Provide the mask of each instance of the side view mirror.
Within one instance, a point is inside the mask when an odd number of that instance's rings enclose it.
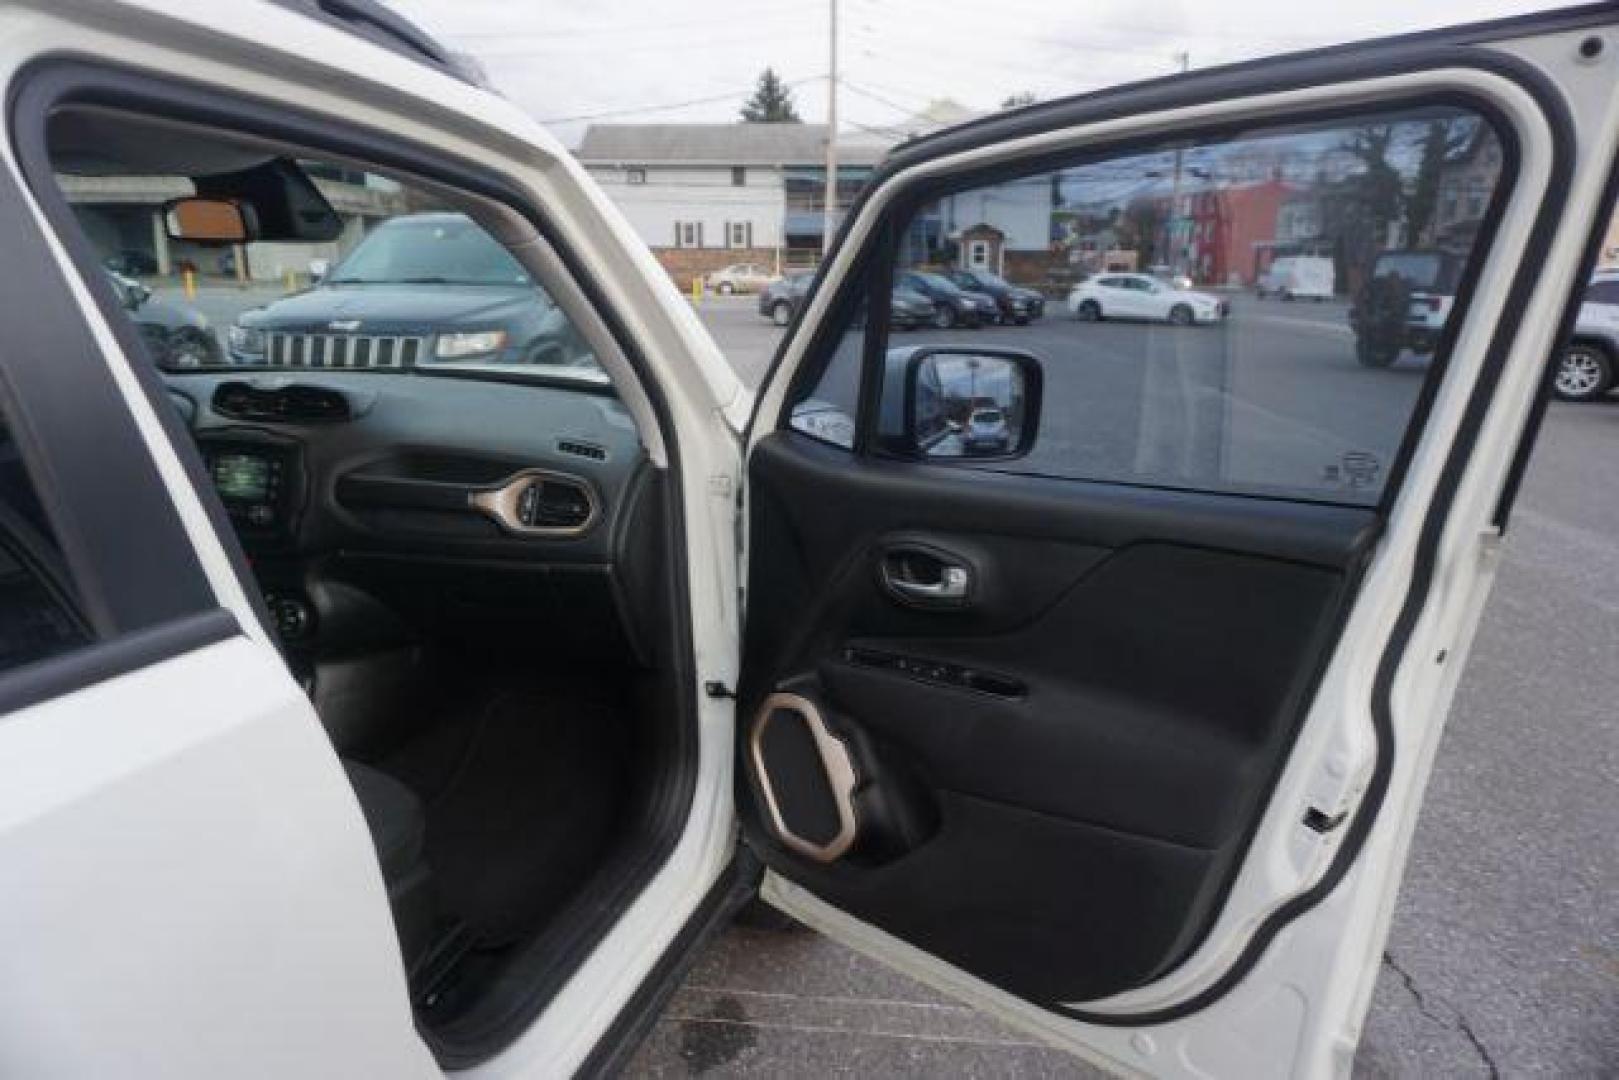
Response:
[[[134,283],[127,287],[128,305],[131,310],[138,309],[151,299],[152,293],[146,285]]]
[[[189,241],[202,244],[237,244],[250,242],[258,238],[259,232],[257,216],[251,205],[243,201],[229,198],[187,197],[169,201],[163,207],[163,218],[166,232],[171,239]]]
[[[1019,350],[962,346],[925,347],[891,351],[883,401],[881,432],[886,448],[901,455],[934,461],[1010,459],[1026,455],[1035,442],[1039,424],[1043,378],[1041,363],[1033,354]]]
[[[310,260],[308,264],[308,271],[312,282],[317,283],[323,279],[329,271],[329,263],[327,259],[316,258]]]

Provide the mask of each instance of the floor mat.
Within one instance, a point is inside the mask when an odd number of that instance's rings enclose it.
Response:
[[[626,795],[628,766],[622,728],[627,719],[612,707],[592,700],[568,700],[534,690],[496,694],[482,707],[403,751],[393,763],[394,771],[428,798],[427,854],[441,908],[468,922],[484,946],[502,945],[524,938],[557,912],[590,876],[614,841]]]

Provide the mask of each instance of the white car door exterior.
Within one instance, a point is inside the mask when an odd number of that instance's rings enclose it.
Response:
[[[564,148],[506,100],[314,16],[274,4],[243,4],[222,27],[217,6],[178,0],[134,0],[81,9],[0,3],[0,78],[7,90],[0,224],[8,257],[32,268],[0,282],[6,331],[0,352],[17,452],[43,477],[41,495],[83,604],[72,605],[90,628],[84,646],[0,677],[0,878],[15,885],[0,890],[0,1075],[417,1077],[441,1071],[415,1028],[382,878],[359,807],[316,716],[281,661],[243,584],[251,580],[185,431],[75,227],[54,234],[42,124],[58,98],[120,77],[162,84],[164,106],[206,98],[223,123],[324,124],[341,139],[389,138],[480,178],[500,177],[526,256],[595,291],[558,294],[594,335],[638,352],[645,367],[601,351],[655,466],[672,472],[687,522],[692,628],[703,681],[734,684],[737,669],[734,507],[738,429],[751,400],[692,312],[630,227]],[[572,1072],[596,1052],[727,867],[735,848],[730,703],[694,688],[700,732],[695,796],[673,851],[561,991],[516,1041],[478,1068],[486,1076],[549,1076]],[[46,167],[35,188],[23,158]],[[682,432],[678,462],[663,432]],[[0,548],[12,546],[0,513]]]
[[[1172,294],[1166,288],[1159,284],[1140,279],[1135,279],[1135,287],[1133,291],[1140,305],[1140,313],[1143,317],[1155,320],[1167,319],[1172,302]]]
[[[1499,559],[1501,534],[1544,400],[1546,358],[1573,318],[1571,298],[1597,247],[1600,218],[1611,204],[1619,111],[1619,15],[1607,8],[1555,13],[1237,66],[1051,104],[939,135],[896,153],[867,190],[763,388],[748,439],[753,616],[738,711],[754,805],[742,811],[746,837],[769,865],[764,897],[823,932],[1115,1070],[1181,1078],[1346,1075],[1376,974],[1412,829],[1451,696]],[[1090,996],[1063,987],[1094,985],[1067,936],[1095,935],[1091,956],[1143,932],[1168,878],[1095,925],[1065,924],[1066,910],[1018,882],[1049,880],[1067,852],[1047,816],[996,834],[1060,755],[1048,754],[1085,715],[1063,711],[1064,664],[1023,676],[1026,654],[1052,642],[1018,637],[1019,647],[992,648],[997,607],[985,606],[971,638],[916,609],[902,616],[863,573],[834,579],[831,567],[875,565],[904,583],[931,573],[965,611],[976,588],[1007,587],[1029,563],[1007,536],[1021,529],[1044,561],[1062,558],[1052,522],[1063,513],[1118,523],[1116,498],[1135,508],[1136,493],[1095,481],[1068,488],[1000,461],[985,471],[910,455],[894,408],[861,413],[842,443],[793,428],[796,398],[837,378],[836,326],[885,285],[884,267],[917,204],[985,184],[1047,185],[1042,163],[1068,184],[1113,147],[1155,146],[1164,158],[1201,138],[1377,110],[1398,102],[1467,104],[1511,147],[1488,233],[1433,369],[1432,405],[1420,412],[1395,483],[1371,513],[1377,525],[1314,684],[1299,702],[1300,724],[1213,912],[1156,968]],[[1114,886],[1128,865],[1112,832],[1106,859],[1076,868],[1075,906]],[[1156,531],[1194,528],[1177,506],[1226,515],[1233,507],[1160,491],[1150,496]],[[862,344],[868,396],[905,386],[879,334]],[[1105,774],[1122,792],[1149,775],[1167,744]],[[1053,803],[1086,796],[1078,773],[1049,777]],[[1172,654],[1155,678],[1143,671],[1149,697],[1177,678]],[[1145,584],[1128,611],[1178,603]],[[893,773],[920,759],[931,773],[896,784]],[[990,360],[965,341],[975,378]],[[1011,754],[1005,773],[986,776],[990,759]],[[1053,411],[1053,365],[1047,366],[1046,413]],[[1033,749],[1017,758],[1012,742],[1027,735]],[[802,730],[800,751],[780,731]],[[798,573],[818,583],[794,592]],[[1015,609],[1016,588],[996,595]]]
[[[28,119],[12,97],[0,174],[0,233],[9,256],[31,269],[0,280],[0,364],[8,390],[0,545],[6,548],[5,667],[0,673],[0,948],[0,1073],[10,1076],[423,1076],[435,1068],[413,1025],[388,903],[372,844],[346,777],[307,699],[287,671],[240,583],[238,572],[171,441],[171,406],[132,328],[122,321],[95,267],[76,267],[43,226],[34,196],[19,183],[14,148]],[[15,12],[0,11],[6,79],[31,43]]]

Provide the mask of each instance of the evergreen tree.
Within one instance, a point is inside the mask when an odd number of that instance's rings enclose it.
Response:
[[[742,120],[752,123],[798,123],[802,120],[796,112],[790,92],[771,68],[767,67],[760,75],[754,92],[740,109]]]

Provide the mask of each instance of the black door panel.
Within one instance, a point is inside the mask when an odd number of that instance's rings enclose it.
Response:
[[[1196,897],[1216,858],[1215,852],[1136,837],[945,790],[935,792],[941,820],[931,839],[900,859],[868,867],[844,861],[828,866],[767,856],[771,865],[846,911],[1018,995],[1043,1004],[1084,1000],[1149,980],[1184,948],[1178,934],[1190,914],[1187,898]]]
[[[1340,619],[1348,586],[1374,533],[1374,511],[1041,479],[851,457],[790,431],[763,440],[750,459],[752,567],[741,714],[745,729],[767,694],[785,688],[812,700],[856,762],[858,839],[849,853],[824,865],[787,850],[760,816],[747,822],[750,837],[774,867],[843,909],[1033,1001],[1077,1001],[1139,985],[1172,966],[1205,930],[1273,782]],[[971,572],[970,593],[960,606],[918,607],[889,587],[894,554],[920,550]]]

